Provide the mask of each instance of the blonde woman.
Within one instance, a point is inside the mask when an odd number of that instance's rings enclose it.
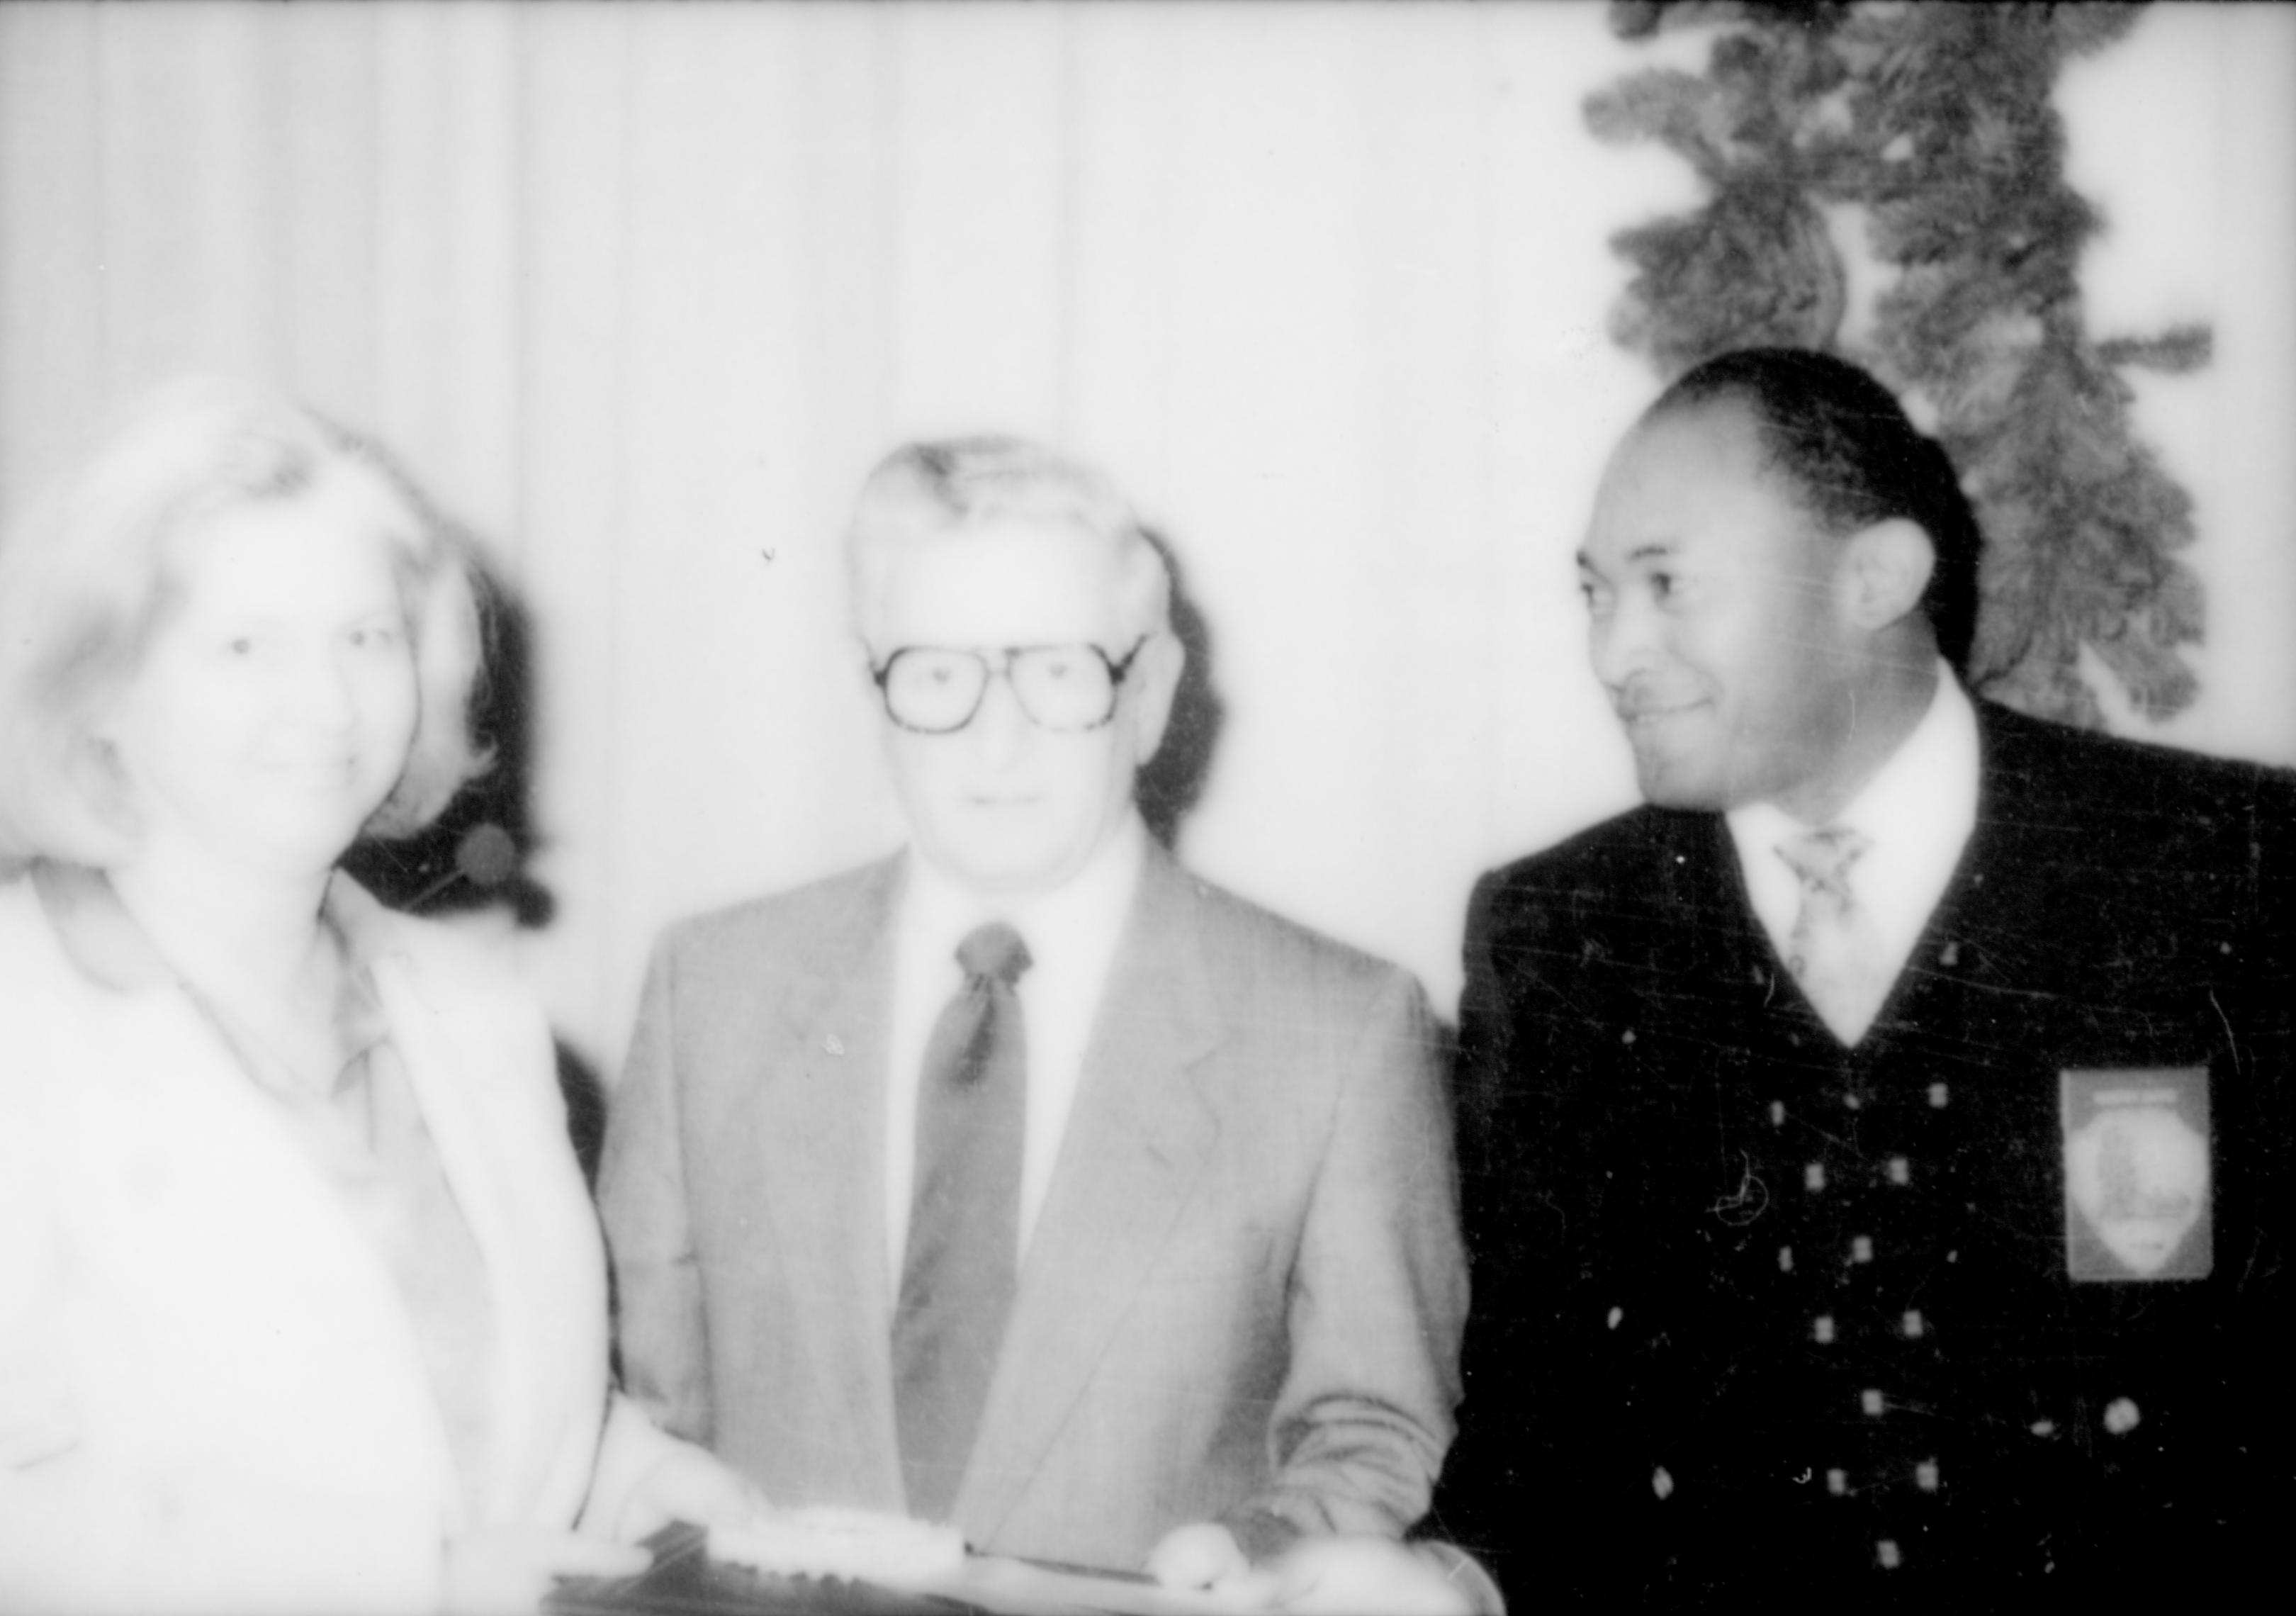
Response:
[[[670,1518],[730,1517],[758,1501],[717,1460],[658,1432],[609,1390],[605,1273],[594,1217],[565,1136],[549,1035],[537,1006],[473,944],[381,906],[334,867],[355,839],[421,828],[482,764],[466,718],[482,645],[471,555],[406,478],[374,447],[261,390],[211,381],[167,390],[0,546],[0,850],[15,868],[0,898],[0,1607],[394,1610],[530,1605],[559,1574],[629,1572],[646,1559],[626,1543]]]

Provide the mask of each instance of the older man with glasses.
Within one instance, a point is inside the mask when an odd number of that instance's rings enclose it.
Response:
[[[1382,1549],[1422,1515],[1452,1430],[1465,1288],[1445,1097],[1423,995],[1407,975],[1258,910],[1186,874],[1144,831],[1134,781],[1161,740],[1182,668],[1164,560],[1103,476],[1029,443],[983,439],[906,447],[872,473],[848,538],[855,619],[883,710],[882,737],[912,841],[891,859],[673,928],[657,951],[608,1140],[601,1196],[617,1263],[627,1382],[674,1430],[712,1446],[783,1505],[839,1504],[955,1522],[980,1549],[1154,1574],[1168,1584],[1275,1591],[1263,1566],[1303,1539],[1361,1538],[1337,1564],[1394,1568]]]

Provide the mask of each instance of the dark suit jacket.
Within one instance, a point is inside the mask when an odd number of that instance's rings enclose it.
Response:
[[[1451,1431],[1464,1290],[1448,1112],[1420,991],[1404,972],[1320,939],[1200,882],[1152,851],[1111,974],[955,1515],[972,1542],[996,1551],[1116,1566],[1136,1566],[1167,1530],[1191,1521],[1263,1511],[1306,1530],[1398,1533],[1423,1512]],[[905,1507],[892,1405],[882,1169],[884,1063],[900,864],[895,860],[674,927],[658,950],[608,1138],[600,1193],[619,1286],[622,1352],[629,1388],[674,1430],[708,1443],[756,1480],[776,1504]]]
[[[1518,1609],[1570,1593],[1607,1604],[1697,1602],[1729,1593],[1969,1591],[2007,1598],[2173,1567],[2201,1579],[2281,1527],[2292,1490],[2287,1293],[2292,958],[2296,792],[2286,775],[2094,737],[1982,706],[1979,820],[1948,891],[1872,1032],[1845,1051],[1802,999],[1751,911],[1722,817],[1643,808],[1483,879],[1472,903],[1462,1033],[1463,1175],[1474,1290],[1461,1437],[1438,1505],[1439,1528],[1495,1561]],[[2214,1201],[2193,1252],[2213,1248],[2206,1278],[2070,1277],[2064,1070],[2146,1070],[2204,1071]]]

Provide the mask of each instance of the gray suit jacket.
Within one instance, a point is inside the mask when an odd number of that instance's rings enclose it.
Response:
[[[1136,1565],[1166,1530],[1191,1520],[1272,1514],[1304,1530],[1399,1533],[1423,1513],[1452,1430],[1465,1289],[1447,1101],[1423,997],[1406,974],[1309,933],[1209,886],[1152,851],[1111,972],[955,1518],[984,1549],[1114,1566]],[[892,1406],[882,1155],[893,928],[903,866],[898,858],[673,927],[657,950],[606,1145],[600,1194],[616,1265],[626,1383],[671,1429],[707,1443],[756,1480],[778,1505],[838,1504],[898,1511],[904,1504]]]

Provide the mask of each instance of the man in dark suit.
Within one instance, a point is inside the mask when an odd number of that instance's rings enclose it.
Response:
[[[673,1429],[713,1447],[781,1505],[844,1505],[955,1522],[982,1549],[1154,1572],[1178,1586],[1234,1585],[1296,1539],[1390,1543],[1423,1513],[1451,1429],[1464,1294],[1449,1116],[1423,997],[1406,974],[1259,910],[1191,876],[1147,836],[1133,801],[1136,771],[1158,750],[1181,667],[1162,559],[1103,477],[1031,444],[992,438],[912,446],[888,459],[865,487],[849,539],[855,606],[911,845],[887,861],[674,927],[657,952],[607,1142],[600,1194],[616,1263],[628,1387]],[[1359,1545],[1317,1572],[1344,1603],[1351,1568],[1414,1565]]]
[[[1645,414],[1608,466],[1581,560],[1595,667],[1628,732],[1648,804],[1483,879],[1472,899],[1463,1009],[1462,1171],[1474,1289],[1461,1432],[1437,1507],[1439,1528],[1495,1565],[1513,1603],[1685,1604],[1747,1597],[1975,1595],[1983,1605],[2156,1577],[2196,1590],[2258,1553],[2291,1498],[2287,1213],[2295,792],[2284,774],[2076,733],[1969,699],[1958,679],[1974,617],[1978,533],[1949,463],[1871,376],[1830,357],[1775,349],[1722,356],[1685,374]]]

